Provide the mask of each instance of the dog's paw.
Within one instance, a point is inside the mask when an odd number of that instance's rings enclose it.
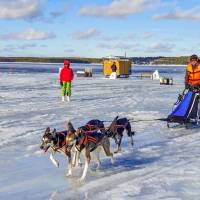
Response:
[[[78,184],[83,184],[85,180],[85,178],[81,178],[77,180]]]
[[[111,160],[112,165],[116,164],[115,163],[114,159],[112,157]]]
[[[72,163],[72,167],[76,167],[76,164],[74,163]]]
[[[82,167],[83,165],[83,163],[78,163],[78,167]]]
[[[72,177],[72,173],[68,173],[70,172],[66,173],[66,177]]]
[[[58,168],[59,168],[59,162],[53,162],[54,166]]]
[[[50,158],[52,162],[55,167],[59,168],[59,162],[52,157],[50,157]]]
[[[115,154],[121,152],[121,148],[117,149],[114,151]]]
[[[95,175],[95,171],[94,171],[90,169],[90,175],[93,176]]]
[[[81,163],[76,164],[72,165],[72,167],[76,168],[77,167],[82,167],[84,165]]]

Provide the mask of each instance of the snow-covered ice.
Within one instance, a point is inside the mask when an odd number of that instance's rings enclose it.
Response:
[[[80,185],[76,181],[80,174],[82,169],[74,169],[74,178],[65,178],[66,166],[66,159],[61,155],[57,154],[56,156],[60,162],[60,168],[56,168],[49,159],[49,154],[43,155],[39,148],[44,131],[47,126],[60,130],[64,130],[66,121],[71,120],[75,127],[81,126],[89,120],[97,118],[103,120],[110,121],[116,116],[139,119],[165,118],[170,112],[179,92],[183,89],[184,67],[175,66],[171,67],[155,67],[141,66],[135,67],[133,75],[127,79],[108,80],[100,74],[97,66],[96,74],[91,78],[75,78],[72,87],[72,95],[71,102],[61,102],[60,91],[57,71],[60,65],[19,64],[13,63],[18,70],[12,69],[12,64],[0,64],[0,199],[18,200],[25,199],[35,199],[39,200],[49,199],[53,200],[66,199],[108,199],[119,200],[123,199],[148,200],[164,199],[175,200],[195,200],[200,198],[200,161],[199,157],[200,133],[198,129],[189,130],[183,129],[168,129],[165,122],[157,121],[151,121],[131,123],[136,133],[133,139],[135,143],[133,149],[128,138],[124,135],[122,145],[122,152],[115,156],[115,165],[111,164],[109,159],[102,154],[102,167],[96,171],[94,162],[90,163],[94,174],[87,173],[86,181]],[[141,79],[134,77],[144,71],[154,72],[157,68],[161,76],[172,76],[174,80],[174,86],[159,85],[159,81],[153,81],[149,79]],[[39,72],[29,69],[39,67]],[[115,146],[114,141],[111,140],[113,150]],[[73,67],[78,70],[78,65]],[[10,66],[10,70],[6,69]]]

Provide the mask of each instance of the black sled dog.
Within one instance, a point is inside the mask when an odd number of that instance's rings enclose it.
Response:
[[[123,135],[124,130],[126,130],[127,135],[131,138],[131,143],[133,147],[134,142],[133,141],[133,137],[135,134],[135,132],[131,130],[131,125],[128,119],[126,118],[118,118],[118,116],[114,118],[114,119],[110,125],[106,130],[106,134],[108,137],[112,137],[115,141],[116,145],[117,146],[115,151],[113,152],[115,153],[119,153],[117,152],[121,151],[121,143]]]

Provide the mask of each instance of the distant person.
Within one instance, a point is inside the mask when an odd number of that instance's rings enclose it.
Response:
[[[117,71],[117,67],[115,62],[114,61],[111,67],[112,72],[116,72]]]
[[[116,74],[117,68],[116,64],[114,61],[113,64],[111,66],[112,74],[111,72],[110,79],[116,79],[117,77],[117,72]]]
[[[190,57],[190,61],[188,65],[187,66],[185,77],[185,88],[187,89],[194,88],[194,87],[199,89],[200,87],[200,65],[199,60],[197,55],[193,55],[191,56]]]
[[[71,91],[71,81],[73,80],[74,74],[73,76],[73,71],[70,67],[70,61],[68,60],[64,60],[64,65],[61,70],[60,73],[60,79],[61,91],[62,101],[65,101],[65,96],[67,96],[67,101],[70,101]]]

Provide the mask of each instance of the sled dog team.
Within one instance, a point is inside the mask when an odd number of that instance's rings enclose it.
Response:
[[[97,164],[97,168],[99,168],[101,163],[99,156],[102,147],[107,157],[110,157],[112,164],[114,163],[113,154],[110,150],[110,142],[109,138],[113,138],[116,145],[116,149],[114,153],[118,153],[121,149],[121,143],[124,130],[131,139],[131,143],[133,146],[133,136],[135,133],[131,129],[131,124],[127,118],[118,118],[118,115],[112,122],[109,127],[104,127],[104,122],[96,119],[91,120],[83,126],[80,127],[75,130],[71,122],[67,122],[67,130],[59,132],[57,132],[55,128],[51,131],[49,127],[47,127],[44,134],[42,138],[42,143],[40,149],[46,152],[50,149],[50,159],[55,166],[59,168],[59,163],[54,157],[56,152],[64,154],[68,159],[68,167],[67,176],[72,176],[72,168],[76,166],[81,165],[80,159],[80,155],[82,155],[84,159],[84,163],[85,163],[82,175],[80,181],[84,180],[87,174],[88,169],[90,168],[91,152],[94,152],[95,157]]]
[[[97,163],[97,169],[100,165],[100,161],[99,154],[102,147],[106,155],[111,158],[111,162],[114,162],[113,158],[113,154],[110,150],[110,142],[109,137],[113,138],[116,144],[116,149],[113,153],[118,153],[121,149],[121,143],[123,135],[124,130],[126,130],[127,134],[131,139],[131,143],[133,146],[133,137],[134,133],[131,129],[131,124],[127,118],[118,118],[118,115],[112,122],[109,127],[105,127],[103,121],[95,119],[90,121],[84,125],[75,130],[71,122],[67,122],[67,130],[60,132],[56,132],[55,128],[52,132],[48,126],[42,138],[42,143],[40,147],[45,153],[49,148],[51,152],[50,158],[54,165],[59,167],[59,163],[54,156],[56,152],[63,153],[68,159],[68,169],[67,176],[71,176],[73,166],[81,165],[80,158],[81,153],[84,158],[85,163],[82,175],[80,179],[81,181],[85,179],[87,172],[89,168],[91,157],[90,153],[94,151]],[[188,89],[191,94],[200,93],[200,63],[199,59],[197,55],[192,55],[190,58],[190,62],[187,67],[186,71],[185,80],[185,89]],[[62,97],[62,101],[65,101],[65,96],[67,96],[67,101],[70,101],[71,91],[71,82],[73,79],[73,70],[71,70],[69,60],[64,60],[64,66],[61,71],[60,76],[60,83],[62,87],[61,93]],[[168,117],[168,122],[176,122],[180,123],[180,118],[183,118],[183,115],[179,116],[179,106]],[[112,65],[112,71],[116,73],[116,66]],[[181,122],[182,123],[188,122],[184,118]],[[195,113],[195,117],[199,120],[199,116]],[[199,104],[199,99],[196,103]]]

